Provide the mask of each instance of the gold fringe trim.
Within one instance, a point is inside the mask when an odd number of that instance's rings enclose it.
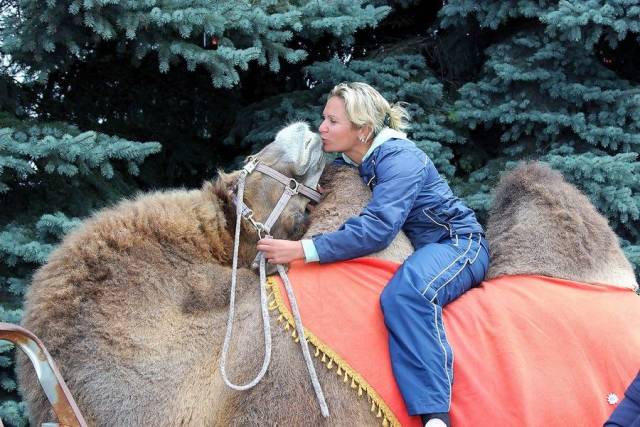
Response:
[[[381,418],[380,422],[383,427],[391,427],[402,426],[397,418],[380,396],[349,364],[316,336],[305,328],[304,330],[307,341],[315,347],[314,356],[319,359],[329,370],[335,369],[337,375],[341,377],[344,383],[352,389],[360,397],[366,394],[367,399],[371,402],[370,410],[377,418]],[[291,335],[295,342],[299,342],[295,327],[295,322],[280,292],[279,284],[271,277],[267,277],[267,284],[269,308],[271,312],[277,308],[279,313],[277,320],[286,331],[292,330]]]

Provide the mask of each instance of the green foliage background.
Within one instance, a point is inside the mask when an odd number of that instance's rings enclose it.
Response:
[[[188,0],[165,2],[154,0],[0,0],[0,321],[19,323],[23,296],[34,271],[69,230],[94,211],[139,191],[179,186],[194,187],[215,174],[215,169],[236,167],[238,159],[268,142],[286,122],[303,119],[317,126],[327,91],[337,82],[359,80],[375,85],[390,101],[407,101],[414,120],[410,136],[433,160],[455,189],[486,220],[492,189],[502,173],[520,160],[539,159],[550,163],[587,194],[617,232],[627,255],[639,272],[640,253],[640,0],[516,1],[455,0],[444,3],[411,0],[381,1],[254,0],[217,2]],[[24,425],[26,421],[13,376],[13,347],[0,344],[0,416],[7,425]]]

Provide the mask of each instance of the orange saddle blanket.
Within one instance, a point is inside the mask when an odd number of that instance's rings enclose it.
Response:
[[[595,285],[539,276],[506,276],[487,281],[467,292],[444,309],[444,319],[447,335],[454,351],[454,378],[451,414],[453,426],[601,426],[613,411],[640,367],[640,297],[632,291],[604,285]],[[371,397],[372,408],[383,425],[420,426],[419,417],[409,417],[392,373],[387,344],[387,334],[379,303],[380,293],[397,268],[395,263],[369,258],[323,265],[292,263],[289,273],[307,337],[328,368],[336,370],[356,393]],[[288,330],[293,324],[285,291],[279,278],[271,278],[272,295],[271,310],[278,309],[281,320]]]

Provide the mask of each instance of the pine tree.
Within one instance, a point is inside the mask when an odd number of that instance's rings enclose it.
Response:
[[[138,174],[140,164],[150,155],[161,150],[158,143],[138,143],[90,131],[82,132],[71,126],[53,123],[47,125],[19,119],[6,113],[0,113],[0,234],[0,318],[1,322],[20,323],[22,299],[31,279],[34,269],[45,263],[49,254],[64,235],[76,226],[93,211],[132,193],[137,187],[129,176]],[[13,378],[12,346],[4,342],[0,347],[0,394],[13,393],[17,387]],[[16,425],[23,423],[23,406],[9,397],[0,407],[0,418]]]
[[[491,160],[471,174],[469,182],[460,187],[476,209],[487,210],[490,200],[490,189],[501,171],[514,165],[516,160],[535,159],[547,161],[585,192],[596,206],[608,219],[621,238],[627,254],[640,272],[638,261],[640,230],[640,182],[638,153],[640,149],[640,82],[623,79],[612,64],[618,42],[629,37],[640,40],[640,26],[637,18],[640,2],[634,1],[591,1],[550,3],[533,1],[491,2],[451,1],[441,11],[441,26],[449,31],[460,31],[476,24],[483,32],[482,38],[498,40],[484,49],[485,61],[478,76],[461,87],[450,117],[461,127],[466,127],[490,154]]]
[[[357,30],[374,27],[391,9],[387,6],[374,6],[363,0],[323,2],[308,0],[285,2],[277,0],[212,2],[183,0],[164,4],[153,1],[66,1],[62,2],[2,0],[14,5],[15,12],[5,17],[4,30],[0,26],[0,50],[11,57],[28,79],[42,82],[31,107],[42,120],[71,122],[83,129],[91,129],[131,140],[159,140],[163,145],[163,152],[143,164],[141,178],[147,186],[198,186],[204,176],[210,177],[219,165],[228,163],[234,156],[234,148],[220,144],[243,106],[274,94],[301,88],[304,84],[299,74],[302,66],[319,58],[330,57],[334,51],[350,45]]]
[[[306,58],[308,52],[290,43],[295,36],[312,40],[328,34],[349,43],[355,31],[366,26],[373,26],[389,11],[389,7],[365,5],[363,1],[340,0],[329,3],[312,0],[289,2],[273,0],[212,2],[200,0],[181,0],[164,6],[153,0],[134,1],[88,0],[57,1],[29,0],[20,3],[21,14],[14,14],[6,27],[18,30],[4,35],[5,50],[22,64],[35,67],[37,77],[44,81],[53,70],[84,59],[102,42],[115,41],[117,50],[126,52],[133,62],[139,61],[153,53],[157,58],[158,70],[165,74],[173,64],[184,63],[190,72],[200,65],[208,71],[215,87],[231,88],[239,82],[239,71],[248,69],[251,62],[266,65],[274,72],[280,71],[282,61],[295,64]]]

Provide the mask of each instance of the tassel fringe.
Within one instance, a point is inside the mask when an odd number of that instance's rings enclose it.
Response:
[[[366,394],[367,399],[371,402],[371,407],[370,411],[374,413],[377,418],[381,418],[381,423],[382,427],[395,427],[401,425],[391,410],[377,393],[366,381],[337,354],[312,333],[305,328],[305,335],[308,342],[315,347],[314,357],[319,359],[329,370],[335,369],[338,376],[343,376],[343,382],[356,392],[358,397],[362,397]],[[295,329],[295,325],[294,320],[290,312],[281,295],[279,285],[272,277],[268,277],[267,280],[269,311],[278,310],[279,314],[277,318],[278,323],[283,327],[286,332],[292,329],[291,336],[295,342],[299,342],[299,338]]]

